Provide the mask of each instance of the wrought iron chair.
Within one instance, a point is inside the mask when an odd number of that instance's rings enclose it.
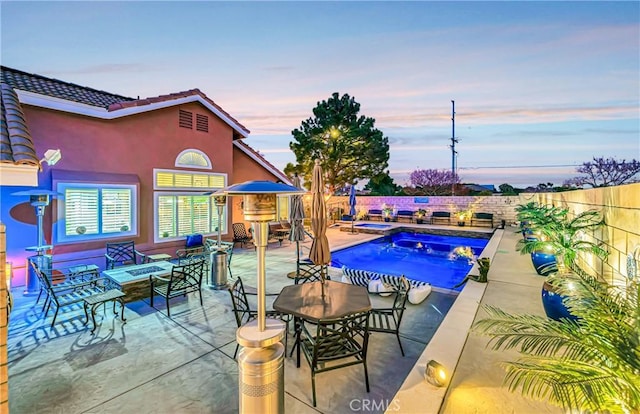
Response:
[[[241,243],[241,247],[244,247],[248,243],[253,243],[253,239],[249,232],[246,229],[244,223],[233,223],[232,227],[234,236],[233,242],[235,247],[235,243]]]
[[[393,304],[391,308],[375,308],[370,311],[369,328],[369,332],[377,332],[395,334],[399,344],[402,356],[404,357],[405,355],[401,342],[399,331],[408,296],[409,284],[404,275],[401,279],[401,287],[397,291]]]
[[[330,280],[330,276],[328,274],[328,270],[327,265],[317,265],[310,261],[303,261],[298,263],[295,279],[294,278],[295,284],[319,281],[326,280]]]
[[[238,328],[250,321],[257,318],[257,310],[251,309],[243,283],[239,276],[229,290],[234,314]],[[287,340],[289,327],[289,323],[291,320],[291,316],[287,314],[272,310],[270,311],[266,311],[266,316],[269,317],[282,320],[286,324],[285,341],[285,351],[287,346]],[[237,343],[233,358],[235,359],[240,345]]]
[[[149,275],[150,291],[150,305],[154,307],[154,296],[157,294],[164,297],[166,302],[167,314],[170,318],[170,299],[180,296],[185,296],[189,293],[198,292],[201,306],[203,305],[201,287],[202,281],[205,271],[205,261],[203,258],[196,257],[189,259],[184,259],[180,265],[173,267],[169,278],[153,275]]]
[[[369,335],[368,326],[369,312],[363,312],[336,319],[320,320],[315,327],[315,332],[303,324],[301,330],[300,347],[311,368],[313,406],[316,407],[315,374],[324,372],[357,364],[363,364],[367,392],[370,392],[366,359]]]
[[[145,254],[140,252],[135,249],[135,245],[133,241],[126,241],[122,242],[110,242],[106,243],[106,251],[105,255],[106,261],[106,269],[113,269],[115,266],[131,264],[140,264],[145,262],[146,258]]]
[[[97,278],[86,280],[79,279],[71,281],[54,284],[48,275],[43,272],[33,261],[31,264],[41,285],[46,293],[45,302],[45,310],[44,317],[46,317],[51,307],[55,308],[51,326],[52,328],[55,323],[59,309],[63,307],[82,302],[87,297],[104,292],[104,279]]]

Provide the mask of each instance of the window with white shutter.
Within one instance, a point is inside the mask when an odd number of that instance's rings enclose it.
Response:
[[[205,235],[217,235],[218,227],[217,210],[210,195],[203,194],[214,192],[226,186],[226,175],[222,174],[154,169],[154,186],[155,242],[175,240],[181,239],[190,234],[199,233]],[[224,207],[221,218],[221,233],[226,235],[227,209]]]
[[[135,185],[97,184],[83,183],[57,182],[57,191],[64,195],[59,212],[59,221],[57,227],[57,242],[79,242],[88,240],[111,238],[137,234],[137,225],[135,216],[137,195]]]

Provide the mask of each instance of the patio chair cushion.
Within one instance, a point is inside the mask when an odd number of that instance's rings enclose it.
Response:
[[[420,286],[412,286],[408,293],[408,301],[413,304],[418,304],[425,300],[432,290],[431,284],[425,284]]]
[[[370,279],[368,286],[368,291],[371,293],[377,293],[381,296],[385,297],[391,295],[396,290],[391,285],[383,283],[380,279]]]
[[[186,248],[198,247],[203,246],[203,235],[201,234],[194,234],[190,235],[187,235],[186,240]]]

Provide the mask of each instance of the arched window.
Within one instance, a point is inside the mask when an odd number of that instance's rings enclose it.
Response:
[[[212,169],[212,165],[210,160],[208,156],[203,152],[195,149],[186,149],[180,153],[176,159],[175,164],[176,167],[198,168],[201,169]]]

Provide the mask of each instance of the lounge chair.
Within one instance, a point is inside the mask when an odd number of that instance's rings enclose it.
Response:
[[[434,211],[431,216],[431,224],[435,224],[440,223],[446,221],[446,224],[451,224],[451,213],[449,212],[438,211]]]
[[[489,227],[493,228],[493,214],[491,213],[473,213],[470,224],[471,226],[478,225],[489,225]]]
[[[409,222],[413,222],[414,220],[414,211],[410,210],[398,210],[396,216],[398,222],[402,219],[408,220]]]

